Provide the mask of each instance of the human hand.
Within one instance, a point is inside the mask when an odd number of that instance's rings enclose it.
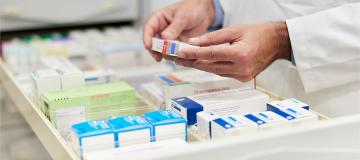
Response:
[[[217,74],[221,76],[234,78],[244,82],[249,81],[266,68],[274,61],[281,58],[290,59],[291,55],[291,46],[286,23],[269,23],[267,24],[241,25],[227,28],[202,35],[201,36],[189,39],[189,43],[201,47],[191,48],[187,48],[180,50],[177,56],[180,57],[175,60],[176,64],[182,65]]]
[[[161,54],[151,51],[152,42],[151,37],[160,37],[171,40],[178,39],[186,42],[188,38],[201,35],[206,32],[208,27],[212,24],[214,20],[215,14],[214,8],[212,0],[187,0],[172,5],[159,10],[153,13],[149,18],[145,24],[143,30],[143,40],[146,50],[147,48],[157,62],[162,60]]]

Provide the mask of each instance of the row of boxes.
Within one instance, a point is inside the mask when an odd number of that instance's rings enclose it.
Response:
[[[169,139],[182,139],[187,142],[187,129],[186,120],[171,110],[161,110],[145,113],[142,117],[138,116],[124,116],[104,121],[88,121],[72,125],[72,129],[71,140],[73,148],[80,154],[98,150],[108,149],[133,145],[158,141]]]
[[[235,115],[231,115],[221,116],[214,113],[204,112],[200,112],[197,114],[199,131],[205,138],[217,138],[229,136],[234,135],[238,135],[255,134],[253,133],[268,131],[276,129],[289,129],[289,127],[296,126],[304,125],[313,123],[317,121],[317,115],[309,110],[309,106],[295,99],[288,99],[281,101],[277,101],[271,102],[267,104],[267,111],[257,112],[252,113],[241,116],[239,114]]]

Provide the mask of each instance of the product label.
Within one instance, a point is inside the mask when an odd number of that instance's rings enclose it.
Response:
[[[55,112],[56,123],[56,127],[62,135],[66,135],[71,132],[70,131],[71,125],[82,122],[86,120],[85,115],[85,106],[77,106],[73,107],[70,107],[58,109]]]

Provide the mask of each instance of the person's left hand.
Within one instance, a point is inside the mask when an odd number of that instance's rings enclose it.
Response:
[[[266,68],[274,61],[281,58],[290,59],[291,55],[291,47],[286,24],[284,23],[271,23],[267,24],[241,25],[207,33],[201,36],[189,39],[190,44],[200,46],[195,48],[187,48],[180,50],[175,61],[176,64],[201,70],[217,74],[221,76],[234,78],[244,82],[249,81]]]

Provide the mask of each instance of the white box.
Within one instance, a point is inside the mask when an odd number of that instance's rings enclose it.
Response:
[[[86,121],[88,122],[84,122],[72,125],[71,130],[72,128],[71,137],[71,143],[72,147],[77,154],[81,156],[85,153],[101,150],[115,148],[114,134],[113,130],[110,125],[107,124],[106,121]]]
[[[185,119],[173,111],[169,110],[158,110],[160,111],[155,111],[146,113],[142,116],[151,124],[152,128],[152,132],[153,140],[151,141],[157,141],[166,139],[179,138],[184,140],[187,141],[187,123]]]
[[[182,70],[171,73],[161,74],[157,76],[157,78],[162,88],[162,90],[167,109],[170,109],[170,99],[175,98],[194,95],[198,94],[207,93],[232,89],[251,89],[255,88],[255,79],[248,82],[244,83],[234,79],[223,77],[210,73],[202,71],[196,70]]]
[[[196,113],[197,127],[199,131],[200,136],[205,139],[210,139],[211,137],[211,124],[213,120],[219,118],[220,116],[213,112],[209,111],[201,111]]]
[[[317,115],[314,113],[310,111],[298,106],[294,106],[282,105],[283,106],[273,107],[271,111],[272,111],[277,114],[288,120],[291,125],[294,126],[302,125],[307,124],[311,124],[317,122]]]
[[[39,103],[40,99],[42,93],[49,91],[57,91],[61,90],[61,83],[60,76],[55,70],[51,69],[45,69],[41,70],[35,71],[31,73],[33,90],[34,92],[34,101],[39,107]]]
[[[247,135],[257,133],[258,131],[258,125],[254,122],[249,119],[242,116],[234,115],[230,115],[228,116],[224,116],[216,119],[212,121],[211,126],[211,138],[215,139],[218,138],[229,136]]]
[[[220,115],[241,114],[245,114],[253,112],[266,111],[266,104],[269,100],[269,96],[261,92],[254,89],[232,89],[234,90],[229,90],[217,92],[202,94],[191,96],[186,97],[174,98],[171,101],[171,105],[172,109],[183,116],[188,121],[188,125],[192,125],[196,123],[196,113],[202,111],[210,111]]]
[[[137,116],[122,116],[124,117],[120,117],[108,120],[109,125],[113,128],[115,136],[115,141],[118,147],[122,147],[137,144],[146,143],[150,143],[151,141],[151,126],[144,118]]]
[[[140,94],[141,95],[150,101],[157,106],[162,107],[164,107],[165,103],[163,97],[160,85],[157,85],[159,84],[154,82],[151,82],[147,83],[141,84],[138,91]]]
[[[105,70],[101,70],[85,71],[84,74],[85,80],[85,84],[88,85],[100,84],[109,83],[113,81],[114,79],[114,73],[111,69],[107,69]]]
[[[277,114],[271,111],[265,111],[263,112],[259,112],[248,114],[245,115],[245,117],[251,120],[257,124],[259,129],[259,131],[270,131],[276,129],[283,129],[289,127],[289,125],[288,120]]]
[[[83,86],[85,85],[85,81],[83,72],[79,70],[75,69],[74,70],[70,69],[69,69],[63,68],[65,69],[57,70],[57,71],[61,76],[61,88],[64,89],[78,88]]]
[[[57,57],[48,57],[42,58],[42,62],[48,67],[54,69],[60,74],[61,78],[61,85],[62,89],[68,89],[81,87],[85,85],[85,80],[84,73],[73,64],[67,59],[63,57],[59,56]]]
[[[311,109],[310,108],[310,107],[309,105],[302,102],[294,98],[289,98],[291,99],[286,99],[281,101],[281,102],[283,105],[287,105],[296,107],[303,108],[307,110]]]
[[[157,38],[152,38],[152,50],[160,53],[176,57],[179,50],[186,48],[191,48],[196,47],[198,46],[195,46],[178,41],[174,40],[165,40]]]

